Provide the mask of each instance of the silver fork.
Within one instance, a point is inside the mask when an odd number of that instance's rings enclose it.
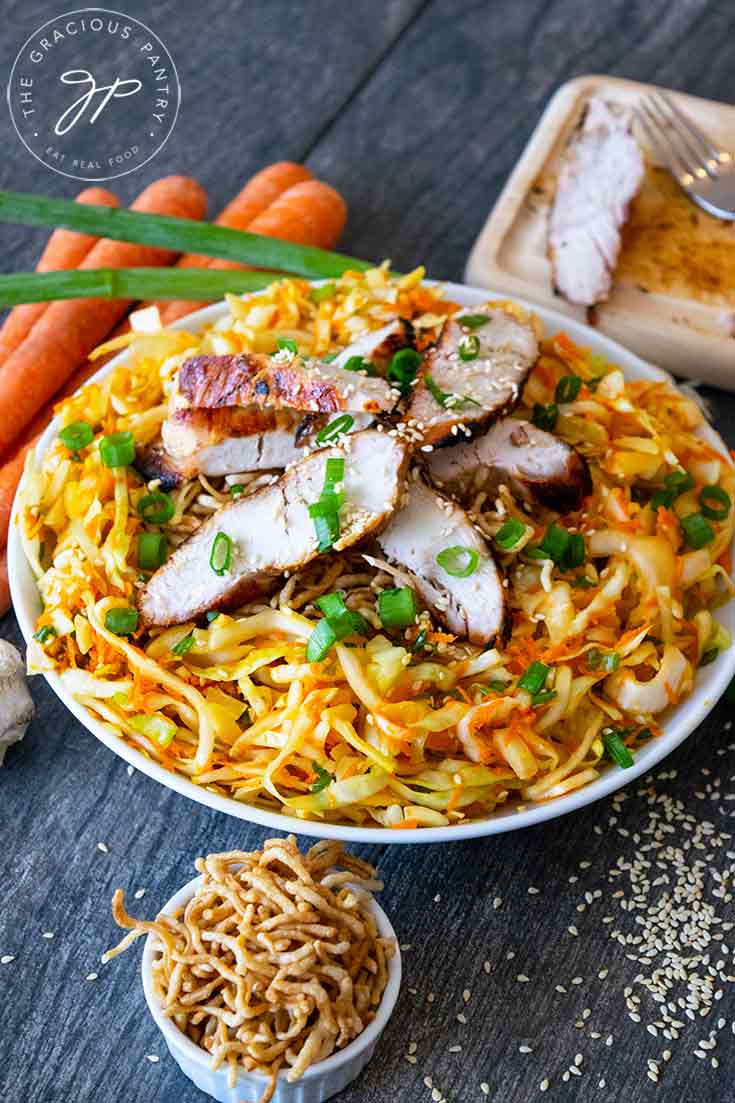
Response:
[[[687,117],[667,93],[659,92],[650,95],[640,102],[637,109],[638,117],[657,155],[690,198],[707,212],[722,220],[735,221],[735,158],[732,153],[717,148],[716,144]]]

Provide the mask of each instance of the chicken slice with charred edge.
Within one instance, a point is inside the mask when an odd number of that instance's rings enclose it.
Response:
[[[304,456],[306,448],[313,448],[320,432],[335,424],[338,417],[350,417],[353,424],[339,423],[334,432],[355,432],[368,427],[374,419],[370,414],[338,415],[306,415],[301,411],[267,409],[252,407],[194,408],[177,410],[163,422],[161,442],[151,448],[142,449],[135,466],[147,481],[158,477],[168,490],[186,479],[202,474],[210,478],[232,474],[282,469]]]
[[[186,360],[179,370],[175,407],[212,408],[253,405],[272,408],[289,408],[305,411],[331,413],[345,411],[374,413],[391,411],[400,395],[384,379],[319,361],[305,361],[293,355],[289,359],[280,353],[273,356],[244,353],[235,355],[197,355]]]
[[[503,303],[490,303],[466,309],[446,321],[437,345],[425,355],[418,382],[414,387],[406,419],[415,421],[427,444],[441,445],[452,443],[485,431],[495,420],[511,411],[518,402],[523,385],[538,355],[537,337],[530,320]]]
[[[561,513],[571,512],[580,509],[584,498],[592,492],[592,482],[587,462],[575,449],[559,438],[522,419],[504,418],[491,427],[487,434],[462,444],[436,451],[428,456],[426,466],[431,482],[461,501],[469,502],[476,492],[495,493],[501,485],[507,485],[517,499],[529,506],[537,504]]]
[[[369,429],[351,436],[346,449],[328,448],[313,453],[292,466],[276,483],[221,508],[184,543],[179,546],[139,593],[139,610],[146,625],[169,625],[184,622],[212,609],[233,608],[272,588],[283,573],[298,570],[319,555],[315,525],[307,507],[319,500],[324,487],[327,458],[344,457],[343,505],[340,511],[340,534],[333,547],[338,552],[377,532],[395,512],[403,484],[409,451],[400,440]]]
[[[621,229],[627,218],[630,203],[640,188],[645,171],[642,153],[632,133],[632,111],[599,98],[591,98],[580,125],[574,133],[563,155],[549,221],[548,244],[555,289],[571,303],[589,306],[608,298],[621,244]]]
[[[418,480],[410,478],[401,507],[378,538],[378,543],[386,558],[410,575],[420,596],[452,632],[480,645],[488,645],[504,634],[506,627],[505,593],[500,575],[489,547],[461,508]],[[437,555],[447,549],[454,549],[459,574],[448,571],[437,560]],[[461,572],[466,570],[467,550],[477,556],[476,569],[462,577]]]

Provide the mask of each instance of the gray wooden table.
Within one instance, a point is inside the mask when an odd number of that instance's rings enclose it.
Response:
[[[386,879],[385,904],[405,945],[405,981],[394,1020],[368,1070],[341,1098],[347,1103],[441,1098],[454,1103],[491,1099],[524,1103],[544,1091],[554,1100],[733,1101],[735,989],[727,923],[735,918],[732,902],[735,747],[724,702],[654,778],[629,786],[623,797],[523,833],[442,847],[367,847]],[[172,51],[184,86],[182,112],[168,145],[150,165],[113,185],[125,201],[162,172],[192,173],[201,180],[218,210],[258,166],[278,158],[300,159],[343,191],[351,209],[344,250],[370,258],[390,257],[399,269],[424,261],[431,275],[459,280],[471,242],[557,84],[581,72],[610,72],[726,100],[732,97],[735,33],[732,5],[712,0],[589,3],[585,0],[350,0],[228,0],[125,0],[125,10],[152,25]],[[144,1007],[135,952],[103,968],[98,955],[117,938],[108,910],[113,887],[147,890],[137,908],[151,913],[190,875],[193,857],[209,850],[255,847],[264,833],[180,798],[126,767],[73,720],[40,680],[32,682],[38,718],[0,773],[0,824],[3,868],[0,926],[0,1098],[9,1103],[203,1101],[173,1063]],[[19,143],[2,109],[1,187],[73,196],[79,187],[39,166]],[[640,978],[684,956],[703,958],[681,967],[712,983],[711,1013],[681,980],[668,995],[676,1038]],[[64,6],[4,0],[0,71],[6,74],[25,36]],[[3,270],[28,268],[35,262],[44,234],[3,225]],[[712,391],[717,426],[735,445],[735,400]],[[20,643],[13,615],[0,622],[0,635]]]

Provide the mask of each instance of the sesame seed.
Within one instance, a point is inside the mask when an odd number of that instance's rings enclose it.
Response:
[[[546,1092],[549,1088],[550,1082],[546,1077],[539,1083],[539,1090],[542,1092]]]
[[[457,1053],[461,1052],[462,1048],[460,1044],[456,1044],[449,1047],[448,1052],[453,1053]]]
[[[493,909],[498,910],[502,905],[502,898],[498,896],[494,898],[493,903]]]
[[[146,1054],[146,1058],[151,1064],[155,1064],[159,1062],[159,1057],[154,1054]]]
[[[527,893],[532,895],[539,894],[541,890],[534,886],[529,886],[527,890]]]
[[[467,1020],[465,1015],[464,1014],[460,1012],[456,1016],[457,1021],[462,1025],[466,1024]]]
[[[51,931],[47,931],[42,933],[42,937],[45,939],[50,940],[54,938],[54,936],[55,932]]]
[[[524,1054],[528,1054],[532,1052],[532,1047],[527,1045],[523,1044],[518,1047],[519,1053]]]
[[[489,1095],[490,1089],[489,1084],[483,1081],[480,1085],[480,1089],[485,1096]]]
[[[526,975],[521,973],[516,976],[517,982],[522,983],[528,983],[530,978]]]
[[[8,964],[15,960],[15,955],[9,954],[5,954],[0,957],[0,964]]]
[[[109,853],[109,848],[107,844],[103,842],[97,842],[97,849],[101,852],[106,854]]]
[[[469,989],[464,989],[463,994],[462,992],[462,997],[465,1003],[469,1002],[471,998],[471,993]]]
[[[98,974],[94,972],[92,972],[87,975],[85,979],[90,982],[95,981],[98,979]]]
[[[140,888],[135,891],[134,896],[135,899],[139,900],[143,898],[146,892],[146,888]]]

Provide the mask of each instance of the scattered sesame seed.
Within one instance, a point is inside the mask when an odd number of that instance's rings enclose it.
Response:
[[[159,1062],[159,1057],[155,1054],[146,1054],[146,1058],[150,1063],[155,1064]]]
[[[441,901],[441,894],[437,893],[434,897],[434,902],[436,902],[437,903]]]
[[[494,910],[498,910],[502,905],[502,898],[498,896],[494,898],[493,902],[493,906]]]
[[[146,892],[146,888],[140,888],[135,891],[134,896],[135,899],[139,900],[143,898]]]
[[[471,998],[471,993],[469,989],[463,989],[462,997],[465,1003],[469,1002]]]
[[[464,1014],[460,1012],[456,1016],[457,1021],[462,1025],[466,1024],[467,1020],[465,1015]]]
[[[539,894],[541,890],[534,886],[529,886],[527,890],[527,893],[532,895]]]
[[[516,976],[517,982],[522,983],[528,983],[530,978],[526,975],[521,973]]]
[[[9,954],[5,954],[0,957],[0,964],[8,964],[15,960],[15,955]]]
[[[107,844],[103,842],[97,842],[97,849],[101,852],[106,854],[109,853],[109,848]]]
[[[546,1077],[539,1083],[539,1090],[542,1092],[546,1092],[549,1088],[550,1082]]]
[[[449,1046],[448,1052],[453,1053],[458,1053],[462,1051],[461,1045],[457,1044]]]
[[[489,1084],[483,1081],[480,1085],[480,1089],[485,1096],[489,1095],[490,1089]]]
[[[532,1047],[527,1045],[523,1044],[518,1047],[519,1053],[524,1054],[528,1054],[532,1052]]]
[[[126,771],[127,771],[128,776],[133,776],[134,772],[134,769],[132,765],[127,765]]]
[[[92,972],[87,975],[85,979],[88,981],[95,981],[98,979],[98,975],[96,972]]]
[[[55,932],[51,931],[47,931],[42,933],[42,937],[45,939],[50,940],[54,938]]]

